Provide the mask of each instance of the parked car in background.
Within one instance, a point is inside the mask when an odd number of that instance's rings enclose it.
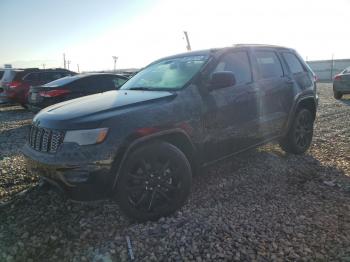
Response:
[[[28,96],[28,108],[35,112],[41,110],[41,109],[54,104],[79,97],[107,91],[119,89],[128,79],[128,77],[120,75],[104,73],[95,73],[91,74],[83,74],[62,78],[40,86],[31,87]]]
[[[5,70],[4,69],[0,69],[0,82],[1,84],[1,80],[3,76]]]
[[[334,77],[333,82],[333,88],[334,98],[337,99],[341,99],[344,94],[350,94],[350,67],[349,67],[345,69],[340,73]]]
[[[2,102],[3,104],[2,99],[3,88],[1,87],[2,79],[3,76],[5,71],[4,69],[0,69],[0,105]]]
[[[5,86],[9,84],[12,80],[14,78],[15,72],[12,68],[5,68],[3,72],[2,78],[0,80],[0,104],[8,104],[10,101],[5,92]]]
[[[2,82],[3,94],[9,101],[21,104],[24,107],[26,107],[29,88],[32,86],[42,85],[57,79],[67,76],[75,75],[76,73],[68,70],[59,68],[55,69],[46,69],[30,68],[25,69],[14,69],[6,70],[4,74],[4,78]]]
[[[54,105],[43,110],[34,117],[27,143],[22,150],[28,161],[28,167],[51,183],[61,187],[72,198],[111,196],[118,200],[121,208],[131,218],[142,221],[155,219],[171,214],[185,203],[191,191],[192,174],[201,167],[276,139],[284,151],[300,155],[307,151],[312,141],[318,99],[314,74],[293,49],[273,46],[257,45],[238,45],[233,47],[184,53],[158,60],[143,69],[124,84],[119,91],[112,91],[84,97]]]

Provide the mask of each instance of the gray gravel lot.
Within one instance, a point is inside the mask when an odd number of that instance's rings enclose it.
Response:
[[[126,238],[130,238],[135,261],[208,261],[217,260],[242,261],[350,261],[350,96],[345,96],[343,100],[337,101],[333,98],[330,84],[319,84],[320,102],[312,148],[304,157],[286,154],[274,144],[246,152],[205,170],[201,176],[194,179],[193,191],[189,203],[173,216],[142,224],[133,224],[120,212],[118,207],[113,201],[103,201],[91,203],[77,203],[64,198],[49,187],[38,185],[38,178],[27,173],[24,160],[19,151],[24,142],[33,115],[17,107],[0,108],[0,200],[7,203],[0,205],[0,261],[131,261]],[[17,194],[27,189],[25,193]]]

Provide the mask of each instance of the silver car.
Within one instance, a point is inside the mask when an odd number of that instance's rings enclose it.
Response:
[[[345,69],[340,73],[334,77],[333,82],[333,90],[335,99],[341,99],[344,94],[350,94],[350,67],[349,67]]]

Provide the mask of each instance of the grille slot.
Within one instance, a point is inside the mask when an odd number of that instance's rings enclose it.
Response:
[[[46,129],[44,128],[40,128],[35,126],[31,126],[28,142],[29,145],[34,149],[41,152],[53,153],[57,152],[58,147],[62,144],[64,138],[64,134],[65,134],[63,131]]]

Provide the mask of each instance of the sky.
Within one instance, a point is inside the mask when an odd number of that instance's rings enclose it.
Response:
[[[70,69],[77,71],[78,63],[80,71],[105,70],[113,69],[113,55],[118,57],[116,65],[117,69],[128,68],[140,68],[161,57],[186,52],[186,43],[183,31],[188,32],[192,50],[229,46],[239,43],[255,43],[280,45],[295,48],[304,59],[311,60],[331,59],[332,55],[335,59],[350,58],[350,47],[349,20],[350,0],[213,0],[209,1],[185,0],[29,0],[0,0],[1,26],[0,49],[0,65],[11,64],[15,67],[47,67],[63,67],[63,52],[70,61]]]

